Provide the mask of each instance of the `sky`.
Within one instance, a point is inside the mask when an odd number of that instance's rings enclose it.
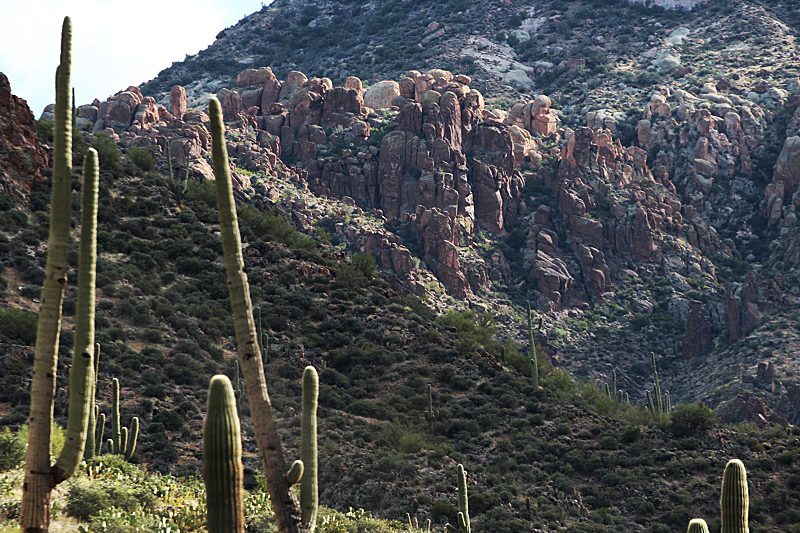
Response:
[[[25,99],[37,119],[47,104],[55,102],[54,77],[59,58],[60,34],[63,17],[71,16],[73,29],[72,56],[72,84],[75,89],[77,105],[90,103],[96,98],[101,101],[131,85],[137,86],[155,77],[162,70],[211,45],[219,32],[259,9],[272,0],[142,0],[132,3],[115,0],[0,0],[3,14],[0,18],[0,71],[9,78],[12,94]]]

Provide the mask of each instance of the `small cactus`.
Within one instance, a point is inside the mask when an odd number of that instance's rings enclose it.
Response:
[[[709,533],[708,525],[704,519],[691,519],[688,526],[687,533]]]
[[[446,524],[445,528],[448,533],[471,533],[471,529],[468,508],[468,499],[466,477],[466,472],[462,464],[457,464],[457,471],[458,493],[459,510],[458,515],[457,527]]]
[[[217,375],[212,378],[210,383],[206,418],[203,431],[204,478],[206,490],[207,528],[209,533],[244,533],[244,501],[243,474],[240,425],[233,388],[229,379],[223,375]]]
[[[301,458],[304,470],[300,484],[300,501],[302,512],[302,524],[308,533],[313,533],[315,528],[318,504],[317,453],[317,411],[319,384],[317,371],[312,366],[308,366],[304,369],[302,384],[302,394],[303,402],[301,434]]]
[[[433,431],[435,421],[439,419],[440,413],[438,409],[436,410],[433,409],[432,392],[432,388],[431,384],[427,384],[428,407],[424,415],[430,426],[431,431]]]

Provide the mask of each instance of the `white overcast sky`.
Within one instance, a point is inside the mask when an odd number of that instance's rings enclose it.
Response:
[[[47,104],[54,102],[54,78],[59,56],[60,30],[64,16],[71,16],[73,26],[72,61],[72,84],[75,88],[77,105],[89,103],[96,97],[101,101],[131,85],[138,85],[152,79],[163,69],[212,44],[217,34],[245,16],[257,11],[273,0],[140,0],[132,3],[119,0],[0,0],[0,71],[10,79],[11,93],[26,99],[37,119]]]

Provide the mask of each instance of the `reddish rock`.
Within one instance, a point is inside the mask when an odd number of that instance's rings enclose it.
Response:
[[[139,105],[143,99],[140,90],[136,87],[131,86],[127,89],[111,97],[105,102],[103,118],[103,127],[112,127],[116,132],[125,131],[131,124]]]
[[[226,122],[231,122],[235,121],[239,118],[239,114],[242,110],[242,99],[238,92],[234,90],[230,90],[225,93],[221,103],[223,115],[223,120]]]
[[[236,82],[238,87],[245,87],[255,85],[259,85],[263,87],[268,81],[277,79],[276,78],[270,67],[263,67],[256,69],[248,69],[242,72],[237,75]]]
[[[713,337],[712,333],[713,325],[708,310],[702,302],[694,300],[689,302],[689,316],[686,323],[686,332],[683,343],[683,355],[685,360],[700,356],[708,352],[713,345]]]
[[[159,116],[158,107],[154,98],[152,97],[145,97],[142,102],[138,107],[135,115],[134,120],[138,121],[142,129],[145,130],[152,129],[159,120]]]
[[[187,95],[185,89],[179,85],[175,85],[170,92],[170,102],[173,116],[177,119],[182,119],[187,109]]]
[[[18,205],[25,205],[32,184],[42,179],[42,171],[47,165],[47,155],[39,145],[35,127],[34,117],[25,100],[11,94],[10,83],[4,74],[0,72],[0,194],[9,197]]]

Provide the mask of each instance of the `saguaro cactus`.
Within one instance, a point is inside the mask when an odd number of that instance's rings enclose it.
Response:
[[[535,389],[538,389],[539,384],[538,365],[538,357],[535,340],[535,334],[532,323],[532,314],[529,300],[527,303],[527,319],[529,339],[531,359],[532,359],[531,367],[532,373],[532,383]],[[542,320],[540,316],[540,320],[536,331],[540,331],[542,326]]]
[[[651,361],[653,370],[654,382],[653,400],[655,412],[659,413],[659,414],[663,412],[662,400],[660,386],[655,357],[654,353],[651,352]]]
[[[113,443],[113,449],[112,453],[117,454],[122,453],[122,428],[120,421],[120,410],[119,406],[120,394],[120,386],[118,378],[114,378],[112,382],[112,434],[111,438]]]
[[[424,416],[430,426],[431,431],[433,431],[434,423],[439,417],[440,413],[438,409],[436,410],[433,409],[432,392],[432,388],[431,384],[427,385],[428,406]]]
[[[462,464],[457,464],[457,471],[458,493],[459,510],[458,515],[458,528],[454,527],[449,524],[445,526],[446,531],[450,533],[471,533],[471,529],[468,508],[468,499],[466,479],[466,472]]]
[[[709,533],[708,525],[704,519],[692,519],[689,523],[687,533]]]
[[[130,431],[127,432],[127,437],[125,440],[125,446],[123,451],[125,459],[128,461],[130,461],[132,457],[135,450],[138,436],[139,426],[139,421],[138,417],[133,417],[131,425]]]
[[[78,300],[76,310],[75,344],[69,381],[69,414],[65,444],[55,464],[50,464],[50,449],[58,349],[63,298],[67,271],[67,255],[71,222],[72,138],[70,95],[71,43],[71,22],[68,16],[63,22],[60,61],[56,76],[56,98],[51,210],[47,260],[42,292],[32,381],[28,442],[20,521],[21,529],[27,533],[45,532],[49,528],[51,491],[56,485],[72,475],[80,462],[86,442],[94,368],[94,312],[98,165],[96,151],[90,150],[85,157],[81,238],[79,256]]]
[[[300,500],[302,512],[302,525],[310,533],[314,532],[318,507],[317,420],[317,410],[319,383],[317,371],[311,366],[307,366],[304,371],[302,385],[302,397],[301,458],[304,469],[300,484]]]
[[[223,375],[217,375],[211,379],[208,398],[206,418],[203,431],[204,477],[206,490],[207,526],[209,533],[243,533],[245,524],[244,513],[244,502],[243,473],[240,425],[233,388],[229,379]]]
[[[92,389],[89,394],[90,400],[89,416],[90,416],[87,429],[87,440],[84,452],[84,458],[89,459],[96,455],[96,448],[95,439],[97,428],[98,408],[95,403],[95,398],[98,372],[99,368],[99,362],[100,346],[98,342],[95,345],[94,378],[92,381]],[[102,434],[100,440],[102,443]]]
[[[217,199],[220,219],[220,229],[234,320],[236,338],[259,452],[279,533],[297,533],[306,530],[301,521],[300,505],[290,487],[286,474],[287,470],[281,443],[274,420],[265,378],[253,314],[253,309],[244,265],[228,160],[220,101],[212,97],[209,103],[209,113],[211,120],[212,149]]]
[[[749,503],[749,497],[746,470],[741,460],[737,459],[732,459],[726,464],[723,479],[720,504],[721,508],[721,533],[749,533],[748,521]]]

